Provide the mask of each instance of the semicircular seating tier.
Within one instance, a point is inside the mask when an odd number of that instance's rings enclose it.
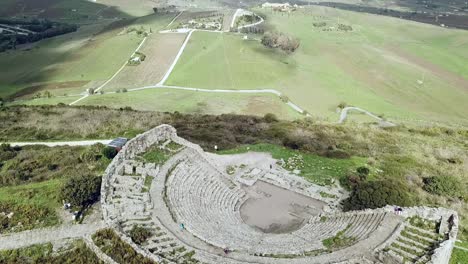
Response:
[[[159,263],[227,263],[231,264],[250,263],[270,264],[343,263],[447,263],[456,238],[458,227],[458,216],[456,212],[444,208],[410,207],[396,213],[393,206],[370,210],[342,212],[337,208],[308,218],[297,230],[278,234],[265,232],[245,223],[241,215],[241,207],[251,196],[246,187],[249,183],[226,173],[225,168],[218,164],[213,155],[207,155],[199,146],[178,137],[174,128],[166,124],[146,132],[129,141],[111,162],[103,178],[101,197],[103,217],[109,227],[113,228],[119,236],[139,253]],[[297,183],[304,180],[285,171],[279,176],[278,186],[289,190],[315,199],[317,195],[309,192],[310,188],[297,189]],[[155,147],[166,150],[170,157],[162,164],[148,163],[141,159],[141,154]],[[135,244],[130,237],[131,231],[136,225],[150,230],[151,236],[142,244]],[[326,247],[324,241],[336,238],[351,238],[345,245],[334,248]],[[276,178],[266,175],[264,181],[274,184]],[[425,229],[418,221],[433,224],[433,228]],[[222,250],[227,248],[232,252],[227,255]],[[310,190],[320,190],[318,186]]]
[[[321,221],[319,217],[313,217],[301,228],[291,233],[283,234],[272,234],[264,233],[244,223],[241,217],[239,208],[246,199],[246,194],[239,186],[227,179],[215,169],[207,164],[197,152],[187,150],[186,159],[178,163],[173,169],[168,177],[166,184],[166,190],[170,209],[177,220],[185,225],[186,229],[202,240],[217,247],[246,251],[251,253],[274,254],[287,253],[292,255],[324,248],[322,244],[323,239],[334,236],[339,232],[346,229],[346,235],[356,238],[355,242],[368,237],[384,220],[386,213],[376,213],[370,212],[335,215],[327,218],[327,221]]]

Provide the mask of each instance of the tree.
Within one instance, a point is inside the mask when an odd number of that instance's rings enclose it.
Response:
[[[71,203],[74,206],[78,206],[84,208],[98,201],[100,193],[102,177],[98,177],[91,175],[80,175],[82,176],[72,177],[67,180],[62,187],[61,194],[61,198],[67,202]]]
[[[407,186],[399,182],[391,180],[380,180],[378,181],[362,182],[355,186],[349,198],[345,200],[343,204],[345,210],[360,210],[369,208],[373,209],[389,205],[409,206],[413,203],[409,194],[409,190]]]

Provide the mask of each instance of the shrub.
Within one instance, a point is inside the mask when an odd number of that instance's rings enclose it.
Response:
[[[460,180],[455,177],[451,176],[437,176],[435,177],[430,177],[423,180],[424,184],[423,189],[428,192],[432,194],[451,197],[456,198],[461,198],[463,199],[466,195],[465,191],[466,187]]]
[[[126,93],[128,90],[125,88],[123,88],[122,91],[124,93]]]
[[[130,231],[130,236],[133,242],[140,245],[144,243],[152,234],[149,230],[143,227],[137,225],[133,225],[132,229]]]
[[[264,120],[268,123],[278,122],[278,120],[277,116],[271,113],[268,113],[264,115]]]
[[[281,95],[280,98],[282,102],[287,103],[289,102],[289,98],[285,95]]]
[[[66,201],[71,203],[74,206],[86,207],[92,204],[98,200],[100,194],[101,182],[102,181],[101,177],[98,177],[90,175],[82,175],[84,176],[72,177],[67,180],[62,187],[61,194],[61,198]]]
[[[105,157],[109,159],[113,159],[117,154],[117,150],[115,148],[111,147],[105,147],[104,149],[103,147],[102,153]]]
[[[409,194],[409,190],[407,186],[399,182],[391,180],[380,180],[378,181],[362,182],[354,188],[349,198],[345,200],[343,204],[345,210],[360,210],[369,208],[373,209],[389,205],[409,206],[413,203]]]
[[[345,151],[344,150],[334,149],[333,150],[329,150],[325,153],[326,157],[332,158],[343,159],[347,159],[351,157],[351,155]]]
[[[356,169],[357,173],[364,179],[366,179],[370,172],[369,168],[365,167],[366,166],[361,166]]]
[[[103,229],[93,234],[92,238],[94,242],[105,254],[109,256],[115,261],[119,263],[138,264],[155,264],[155,262],[150,259],[143,256],[137,252],[128,244],[122,240],[120,238],[112,229]]]

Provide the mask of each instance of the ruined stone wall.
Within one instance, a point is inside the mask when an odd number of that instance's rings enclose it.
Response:
[[[103,217],[109,227],[115,227],[115,223],[112,223],[109,217],[109,213],[110,207],[108,203],[109,202],[108,198],[111,193],[111,182],[114,175],[118,174],[117,170],[118,166],[126,160],[132,159],[140,153],[144,152],[147,148],[156,143],[166,141],[169,139],[177,140],[176,130],[172,126],[166,125],[160,125],[128,141],[126,145],[122,149],[114,158],[106,170],[102,180],[101,193],[101,200]]]
[[[453,214],[452,222],[450,227],[449,236],[448,240],[441,243],[439,247],[435,249],[433,254],[429,263],[436,264],[448,264],[451,256],[456,239],[458,231],[458,227],[459,221],[457,213]]]
[[[450,259],[451,254],[455,243],[458,231],[459,220],[458,215],[456,211],[444,208],[435,208],[423,206],[418,207],[408,207],[402,208],[403,210],[401,216],[408,218],[414,216],[418,216],[430,220],[436,221],[440,221],[441,225],[440,229],[448,231],[448,239],[439,245],[434,251],[429,262],[427,263],[436,264],[448,264]],[[391,206],[387,206],[377,210],[381,210],[393,213],[395,206]],[[379,248],[383,248],[392,243],[394,239],[388,239],[384,245],[379,246]],[[451,222],[448,221],[451,219]]]

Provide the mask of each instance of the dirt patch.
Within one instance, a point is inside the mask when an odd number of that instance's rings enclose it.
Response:
[[[241,217],[246,224],[267,233],[287,233],[298,229],[304,225],[310,217],[320,214],[325,204],[325,203],[295,192],[281,188],[271,184],[261,181],[257,181],[253,186],[244,188],[250,197],[240,208]]]
[[[12,96],[12,98],[25,97],[29,96],[41,91],[46,90],[53,90],[58,89],[71,88],[82,87],[89,83],[89,81],[71,81],[67,82],[60,82],[43,84],[39,84],[27,87],[19,91]]]
[[[264,96],[253,96],[249,98],[246,106],[243,112],[248,113],[256,113],[261,116],[269,113],[273,113],[280,117],[288,116],[287,107],[281,107],[282,104],[285,104],[278,98],[270,98],[269,95]]]

